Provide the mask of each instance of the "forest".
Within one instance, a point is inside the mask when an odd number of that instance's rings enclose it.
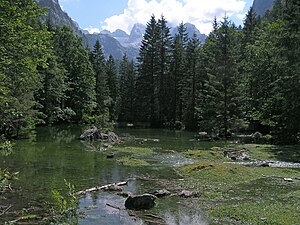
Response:
[[[54,27],[49,23],[41,23],[45,10],[38,7],[36,3],[30,0],[15,1],[3,0],[0,4],[0,24],[1,28],[0,45],[0,135],[7,139],[27,137],[35,126],[76,123],[93,124],[106,128],[118,123],[145,123],[152,127],[159,128],[166,127],[171,129],[180,128],[196,131],[202,131],[218,137],[227,138],[236,133],[252,133],[257,131],[269,136],[277,143],[288,144],[299,143],[300,139],[300,64],[299,60],[300,56],[300,6],[297,0],[277,1],[274,6],[263,18],[257,17],[251,7],[245,18],[243,27],[234,25],[226,16],[220,21],[214,20],[213,29],[203,44],[195,37],[189,39],[183,23],[179,25],[177,34],[172,38],[166,17],[156,18],[152,16],[148,23],[137,61],[130,61],[125,54],[120,62],[111,56],[106,60],[99,40],[91,50],[80,36],[76,36],[70,27]]]

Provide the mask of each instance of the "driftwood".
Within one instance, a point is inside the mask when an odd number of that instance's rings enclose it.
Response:
[[[4,215],[5,214],[9,211],[12,206],[13,205],[10,205],[6,207],[1,207],[0,207],[2,211],[2,208],[4,209],[3,210],[0,214],[0,216]]]
[[[107,191],[111,190],[115,191],[123,186],[127,185],[128,181],[124,181],[126,182],[121,182],[117,183],[109,184],[101,186],[97,186],[92,188],[87,189],[82,191],[76,192],[76,195],[80,195],[92,192],[94,192],[102,190],[107,190]]]

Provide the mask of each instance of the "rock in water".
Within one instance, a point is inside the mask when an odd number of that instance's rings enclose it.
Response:
[[[156,196],[149,194],[142,194],[144,195],[133,196],[135,197],[130,196],[126,199],[125,204],[125,206],[127,209],[136,210],[150,209],[154,207],[155,203]]]
[[[93,140],[102,139],[102,135],[100,131],[97,127],[93,126],[92,128],[85,130],[81,136],[80,135],[80,139],[85,140]]]

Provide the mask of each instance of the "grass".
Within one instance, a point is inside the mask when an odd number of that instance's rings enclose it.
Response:
[[[299,224],[300,218],[300,169],[273,168],[267,167],[250,167],[241,165],[226,163],[221,149],[215,149],[213,150],[191,150],[184,153],[185,156],[198,159],[199,162],[179,168],[178,171],[185,179],[181,181],[177,181],[177,185],[187,189],[197,190],[203,192],[198,206],[206,211],[210,220],[210,224],[292,224]],[[282,155],[281,151],[289,149],[287,153],[298,152],[298,147],[284,147],[280,151],[278,146],[266,145],[247,145],[243,146],[234,146],[238,149],[247,148],[251,158],[263,160],[278,160],[278,153]],[[293,182],[287,182],[283,178],[293,178]]]
[[[222,150],[218,148],[215,149],[211,150],[189,150],[183,153],[183,156],[190,158],[197,159],[197,160],[210,161],[218,161],[222,160],[223,161],[227,159],[225,158]]]
[[[124,157],[117,160],[120,164],[121,164],[125,166],[129,166],[133,167],[140,166],[146,166],[150,165],[149,163],[144,160],[131,158],[132,157]]]

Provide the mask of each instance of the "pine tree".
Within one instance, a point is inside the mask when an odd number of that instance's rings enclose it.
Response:
[[[156,126],[158,122],[159,118],[159,103],[158,98],[159,93],[158,86],[160,69],[159,66],[160,63],[158,51],[159,29],[157,22],[153,14],[150,20],[147,25],[142,43],[139,54],[138,61],[139,65],[138,66],[137,89],[137,97],[138,115],[138,119],[142,122],[151,122],[152,126]]]
[[[159,30],[159,34],[157,46],[158,64],[158,82],[157,86],[158,92],[158,97],[159,105],[158,103],[159,110],[159,114],[158,123],[162,125],[164,123],[168,122],[173,118],[170,112],[171,108],[171,105],[169,100],[171,96],[170,70],[171,56],[171,44],[172,40],[169,27],[167,26],[167,22],[163,15],[158,21],[157,25]]]
[[[121,62],[120,67],[120,91],[118,114],[118,121],[123,122],[127,122],[131,123],[135,121],[135,94],[136,96],[135,90],[135,86],[136,78],[135,69],[133,61],[129,62],[129,61],[126,55],[124,55]]]
[[[109,109],[110,121],[116,121],[117,117],[116,108],[118,93],[119,92],[118,88],[118,84],[116,67],[114,59],[111,54],[109,57],[109,58],[106,63],[107,75],[107,81],[109,93],[110,100]]]
[[[186,63],[186,76],[183,85],[183,121],[187,128],[187,129],[194,130],[197,128],[196,113],[195,109],[196,105],[196,92],[199,79],[199,70],[198,66],[199,62],[199,50],[200,42],[194,33],[193,38],[189,40],[186,51],[186,58],[187,56]]]
[[[175,36],[173,41],[172,48],[172,54],[171,67],[170,72],[171,76],[169,81],[171,85],[171,94],[172,92],[171,98],[173,107],[169,111],[174,113],[172,118],[173,122],[178,121],[183,121],[183,112],[182,108],[183,108],[184,99],[183,94],[184,82],[186,75],[186,50],[189,39],[188,34],[185,27],[182,22],[177,28],[178,32]]]
[[[215,21],[214,23],[214,30],[209,36],[204,47],[204,54],[207,59],[207,63],[206,69],[208,78],[209,78],[205,85],[206,96],[204,101],[206,105],[200,106],[198,104],[197,108],[202,108],[202,112],[200,126],[206,125],[206,127],[210,132],[217,133],[227,138],[232,128],[233,130],[239,121],[241,112],[239,102],[239,97],[241,94],[239,84],[238,86],[239,79],[237,67],[237,56],[236,49],[239,49],[237,39],[237,31],[227,18],[224,19],[219,26]]]
[[[95,89],[96,95],[96,101],[97,105],[96,109],[95,114],[101,118],[100,120],[101,126],[105,126],[107,123],[109,119],[109,105],[110,101],[109,96],[109,90],[107,82],[107,77],[105,61],[104,54],[102,50],[102,47],[99,40],[97,40],[91,53],[90,54],[90,59],[92,63],[94,69],[96,81],[96,85]]]
[[[69,27],[64,26],[56,29],[54,39],[54,48],[60,60],[60,62],[64,67],[67,73],[67,80],[66,78],[67,86],[66,96],[67,100],[64,104],[65,112],[67,113],[66,117],[69,117],[76,122],[82,121],[91,115],[95,107],[95,81],[94,72],[90,61],[89,60],[89,55],[86,49],[82,47],[82,39],[75,35]]]

